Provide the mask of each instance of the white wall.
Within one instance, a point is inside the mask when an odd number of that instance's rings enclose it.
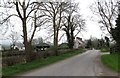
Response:
[[[77,39],[74,41],[74,47],[73,45],[74,49],[76,49],[83,46],[84,44],[84,43]]]

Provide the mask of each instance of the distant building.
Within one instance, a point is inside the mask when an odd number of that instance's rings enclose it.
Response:
[[[0,50],[3,50],[1,51],[6,50],[10,50],[10,42],[11,44],[10,40],[4,39],[0,39]]]
[[[38,49],[42,51],[44,51],[48,49],[49,47],[50,49],[50,45],[46,43],[41,43],[37,45],[36,46],[37,51]]]
[[[6,45],[0,44],[0,51],[6,50],[10,50],[10,46],[8,45]]]
[[[3,49],[2,45],[0,43],[0,51],[4,50]]]
[[[74,39],[74,44],[73,48],[76,49],[80,48],[84,48],[84,44],[85,45],[82,39],[83,38],[76,37],[75,41]]]
[[[21,43],[15,43],[15,47],[14,45],[13,49],[18,49],[20,51],[24,51],[25,49],[24,45]]]

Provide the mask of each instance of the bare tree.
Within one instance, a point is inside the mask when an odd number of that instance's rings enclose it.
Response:
[[[119,5],[119,0],[109,0],[111,1],[106,0],[102,1],[103,0],[98,0],[96,3],[96,7],[98,8],[94,9],[96,8],[93,9],[97,11],[95,11],[93,12],[99,14],[100,18],[101,16],[99,23],[102,23],[104,25],[100,28],[106,28],[110,35],[112,36],[113,40],[117,41],[116,42],[116,46],[115,46],[117,50],[118,48],[118,52],[120,50],[119,45],[120,47],[118,40],[119,42],[119,32],[118,34],[119,30],[116,30],[117,26],[119,28],[116,24],[115,26],[115,22],[117,18],[117,17],[119,14],[119,7],[120,3]],[[107,44],[109,48],[109,40],[107,37],[106,40],[108,44]],[[116,36],[118,37],[115,37]],[[112,52],[112,49],[111,50]]]
[[[14,16],[19,18],[22,23],[23,36],[22,34],[23,39],[24,43],[23,41],[25,47],[26,57],[26,61],[31,61],[32,59],[32,55],[31,57],[32,53],[32,48],[31,43],[33,39],[35,32],[37,28],[44,24],[44,21],[43,20],[38,23],[37,22],[38,18],[44,17],[44,15],[40,15],[39,13],[39,16],[36,15],[40,6],[40,3],[31,1],[32,0],[22,0],[24,1],[18,0],[8,1],[6,2],[3,0],[4,3],[2,7],[2,4],[1,7],[5,8],[7,11],[8,7],[10,10],[11,8],[13,12],[14,11],[17,13],[12,13],[11,15],[11,13],[6,15],[6,17],[1,21],[3,22],[0,22],[1,25],[8,21],[9,19],[10,21],[10,18]],[[32,27],[33,25],[33,30],[31,36],[32,37],[28,37],[28,31],[27,31],[30,26],[29,27],[28,21],[33,21]],[[1,13],[4,14],[4,12]]]
[[[52,24],[53,30],[54,34],[53,32],[54,36],[54,42],[55,54],[58,55],[57,51],[58,43],[58,39],[59,31],[62,27],[61,23],[62,24],[61,22],[63,18],[63,14],[65,10],[69,7],[68,4],[69,6],[68,2],[45,2],[47,3],[43,3],[43,5],[41,9],[42,10],[43,10],[45,15],[47,15],[47,18],[51,21],[48,21]]]
[[[8,38],[9,39],[12,41],[12,46],[11,44],[12,47],[10,48],[14,48],[15,44],[19,38],[19,36],[17,32],[11,31],[11,33]]]
[[[35,39],[33,39],[32,44],[32,45],[36,45],[44,43],[43,38],[41,37]]]
[[[111,34],[111,29],[115,27],[114,22],[116,18],[118,11],[117,13],[118,5],[118,1],[116,0],[98,0],[93,4],[95,5],[92,4],[91,8],[93,12],[99,16],[100,18],[99,19],[99,23],[103,24],[103,26],[101,26],[101,30],[102,29],[106,28],[109,33]]]
[[[78,7],[77,9],[78,5],[79,4],[74,4],[72,2],[70,7],[66,12],[65,20],[63,20],[64,29],[63,27],[63,29],[66,33],[68,44],[69,48],[72,49],[73,49],[74,44],[74,40],[77,35],[83,30],[84,30],[85,26],[85,20],[83,19],[82,18],[80,14],[78,14],[77,10],[78,12]],[[76,35],[75,32],[75,31],[77,31]]]

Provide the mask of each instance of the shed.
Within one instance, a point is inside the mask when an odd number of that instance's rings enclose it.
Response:
[[[37,51],[39,49],[43,51],[44,51],[48,48],[50,48],[50,45],[46,43],[41,43],[37,45],[36,46]]]

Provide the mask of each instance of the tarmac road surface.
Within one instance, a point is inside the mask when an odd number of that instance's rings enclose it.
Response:
[[[89,50],[83,53],[72,57],[56,63],[46,66],[42,68],[40,68],[27,72],[19,74],[16,75],[18,76],[116,76],[119,74],[117,73],[112,71],[103,66],[100,61],[100,55],[101,55],[99,51],[97,50]]]

